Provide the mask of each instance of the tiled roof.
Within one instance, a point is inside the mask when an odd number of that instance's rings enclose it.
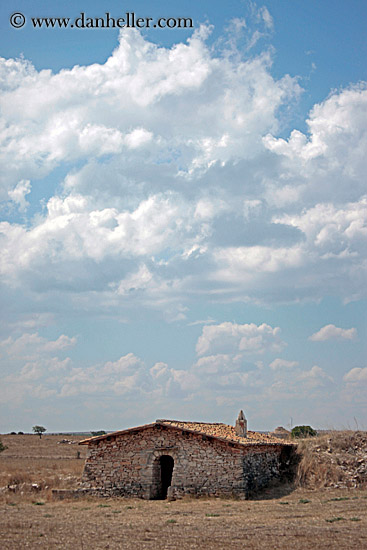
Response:
[[[247,431],[247,438],[236,435],[234,427],[226,424],[220,423],[191,422],[159,419],[155,422],[162,424],[196,432],[210,436],[235,442],[246,445],[250,444],[269,443],[279,443],[279,439],[278,439],[266,434],[252,431]]]
[[[144,425],[94,437],[83,440],[78,444],[87,444],[108,438],[112,436],[116,436],[143,430],[158,425],[163,425],[177,430],[186,430],[192,432],[198,433],[221,440],[227,441],[242,445],[277,444],[285,444],[279,442],[279,438],[273,437],[270,435],[252,431],[247,431],[247,437],[241,437],[236,435],[234,426],[218,423],[190,422],[173,420],[159,419],[154,423]]]

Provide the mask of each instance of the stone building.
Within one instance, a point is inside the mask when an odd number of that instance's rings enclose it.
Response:
[[[127,496],[151,499],[179,498],[186,494],[195,495],[233,495],[246,498],[250,493],[266,486],[271,480],[282,477],[289,466],[294,446],[282,442],[268,435],[247,431],[247,422],[241,410],[235,427],[219,423],[187,422],[168,420],[158,420],[153,423],[83,440],[80,444],[88,445],[89,448],[82,479],[82,491],[103,496]]]
[[[278,426],[274,431],[270,433],[270,435],[279,439],[283,439],[287,440],[291,438],[291,432],[283,427],[282,426]]]

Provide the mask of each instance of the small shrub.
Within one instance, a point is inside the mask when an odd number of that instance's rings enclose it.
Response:
[[[219,517],[220,515],[216,513],[206,513],[205,516],[208,517]]]
[[[3,444],[1,440],[0,441],[0,452],[1,452],[5,451],[8,447]]]
[[[306,498],[301,498],[299,501],[299,503],[306,504],[311,502],[312,501]]]
[[[333,523],[338,521],[345,520],[345,518],[341,517],[334,517],[332,518],[324,520],[329,523]]]
[[[173,519],[170,519],[168,520],[167,521],[168,524],[173,524],[177,523],[177,520]]]
[[[301,425],[303,426],[296,426],[292,429],[291,433],[291,437],[294,438],[302,438],[313,437],[317,435],[317,432],[311,426],[305,425]]]
[[[360,521],[362,520],[358,517],[354,517],[350,518],[350,521]]]

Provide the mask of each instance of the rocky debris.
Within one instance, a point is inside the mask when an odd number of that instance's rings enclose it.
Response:
[[[22,494],[32,492],[39,492],[43,490],[46,490],[50,487],[41,482],[39,483],[31,483],[24,482],[18,483],[10,484],[6,486],[0,487],[0,492],[3,493],[9,492],[10,493],[18,493]]]
[[[62,439],[62,440],[57,442],[58,445],[63,444],[69,444],[69,445],[73,444],[77,444],[80,442],[78,441],[70,440],[66,439]]]
[[[331,432],[320,437],[311,438],[300,443],[298,451],[301,456],[298,474],[299,483],[304,486],[317,486],[341,488],[348,488],[367,487],[367,432],[357,431],[346,431],[342,432]]]
[[[21,494],[30,493],[38,493],[45,490],[49,489],[50,485],[49,486],[50,481],[23,481],[20,479],[10,479],[8,484],[0,487],[0,493],[17,493]],[[77,486],[80,482],[78,477],[72,475],[66,474],[60,474],[57,476],[58,484],[66,486]],[[52,479],[51,483],[54,484],[56,480]]]

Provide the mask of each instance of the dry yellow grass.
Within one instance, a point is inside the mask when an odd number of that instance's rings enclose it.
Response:
[[[310,488],[331,487],[339,486],[367,488],[367,432],[350,431],[335,431],[323,435],[302,440],[299,442],[297,451],[300,459],[295,480],[297,485]]]
[[[281,549],[302,550],[310,548],[347,550],[367,548],[367,491],[311,491],[298,489],[275,499],[265,493],[262,500],[244,501],[217,499],[186,499],[174,502],[127,499],[86,499],[58,502],[36,499],[32,502],[16,501],[9,497],[6,502],[0,503],[0,529],[2,533],[2,549],[9,550],[21,548],[70,549],[121,549],[125,550],[158,549],[202,549],[221,550],[225,548],[236,549]]]
[[[3,444],[7,446],[7,450],[0,453],[0,487],[4,494],[6,488],[10,488],[10,492],[15,494],[17,498],[37,493],[50,492],[51,488],[70,488],[75,486],[80,479],[87,449],[76,444],[58,444],[65,438],[78,442],[83,437],[74,437],[45,435],[41,439],[35,435],[5,435],[1,437]],[[79,452],[80,458],[77,458]]]

